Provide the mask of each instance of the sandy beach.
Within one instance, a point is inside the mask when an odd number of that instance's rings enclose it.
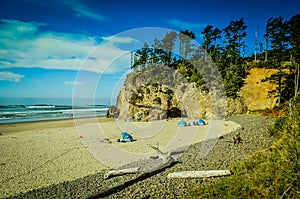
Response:
[[[188,146],[191,144],[200,142],[206,139],[227,134],[237,129],[240,125],[231,121],[208,121],[208,125],[204,126],[198,126],[178,127],[176,123],[180,120],[164,121],[160,121],[145,123],[126,123],[101,117],[99,118],[84,118],[75,120],[64,120],[20,123],[0,124],[0,148],[1,152],[0,161],[0,197],[5,197],[34,189],[80,178],[103,170],[120,166],[137,160],[146,158],[154,154],[146,144],[156,145],[159,144],[159,148],[163,151],[169,151]],[[130,143],[120,143],[116,140],[121,137],[120,133],[124,131],[129,133],[137,140]]]

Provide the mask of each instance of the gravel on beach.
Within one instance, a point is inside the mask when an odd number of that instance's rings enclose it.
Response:
[[[211,151],[206,156],[200,155],[203,150],[203,146],[213,143],[209,140],[190,146],[178,159],[178,163],[152,176],[135,181],[138,174],[131,174],[114,177],[104,180],[104,171],[78,179],[57,184],[23,193],[8,198],[99,198],[97,195],[101,192],[112,187],[117,188],[111,190],[112,194],[106,194],[105,198],[182,198],[193,188],[218,180],[218,178],[210,178],[202,179],[198,178],[182,179],[171,179],[167,178],[168,173],[179,171],[228,169],[231,164],[244,158],[255,151],[265,148],[271,145],[273,139],[268,132],[268,128],[273,125],[274,119],[265,116],[243,115],[231,116],[225,119],[239,123],[243,128],[224,136],[219,139]],[[235,145],[227,140],[231,140],[239,133],[243,140],[242,144]],[[123,182],[128,182],[125,187],[117,186]],[[135,162],[130,166],[135,166]]]

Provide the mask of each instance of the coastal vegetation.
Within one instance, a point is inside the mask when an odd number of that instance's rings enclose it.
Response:
[[[269,129],[270,136],[274,136],[276,139],[272,145],[265,149],[257,151],[244,160],[235,163],[230,166],[233,175],[229,177],[221,179],[217,182],[204,187],[203,186],[192,190],[189,194],[195,198],[297,198],[300,194],[300,161],[299,163],[300,155],[300,99],[298,96],[287,109],[286,115],[277,118],[273,127]]]
[[[261,80],[269,82],[277,86],[274,90],[269,91],[269,94],[278,98],[278,106],[296,96],[299,88],[300,40],[300,15],[295,15],[290,20],[286,20],[281,17],[271,18],[267,21],[264,36],[264,41],[255,40],[255,53],[251,55],[246,53],[248,50],[245,42],[247,35],[246,31],[247,27],[243,18],[230,22],[229,25],[222,29],[217,28],[212,25],[207,25],[202,32],[203,38],[203,43],[199,46],[195,45],[192,40],[196,39],[194,32],[187,30],[181,30],[179,34],[173,31],[166,33],[165,37],[161,40],[155,39],[151,47],[146,42],[142,48],[132,53],[132,69],[139,70],[156,66],[166,65],[182,74],[187,81],[193,83],[203,91],[208,91],[207,82],[207,75],[216,76],[217,72],[205,67],[212,60],[223,80],[226,96],[233,99],[240,97],[239,92],[243,86],[249,70],[254,67],[259,67],[277,70],[274,74]],[[200,66],[196,68],[195,63]],[[204,73],[206,78],[202,77]]]

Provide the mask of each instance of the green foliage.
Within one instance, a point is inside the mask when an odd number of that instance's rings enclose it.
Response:
[[[221,30],[211,25],[206,26],[202,32],[204,41],[202,45],[204,49],[194,47],[192,41],[195,37],[194,32],[187,30],[181,30],[179,34],[173,31],[166,33],[165,37],[161,40],[155,39],[151,48],[146,42],[143,47],[133,53],[133,60],[132,69],[139,70],[148,67],[166,65],[175,70],[181,73],[186,80],[207,91],[208,86],[203,76],[209,74],[203,71],[189,62],[189,58],[193,58],[199,66],[207,64],[209,55],[212,59],[217,67],[224,81],[224,86],[228,97],[235,98],[237,97],[246,77],[246,61],[253,60],[254,56],[244,58],[245,49],[246,31],[247,27],[243,18],[231,22],[226,27]],[[294,96],[293,90],[295,90],[295,82],[293,76],[297,72],[293,68],[296,63],[300,63],[300,15],[295,15],[288,22],[281,17],[271,18],[267,22],[265,36],[266,46],[264,50],[263,42],[260,42],[260,49],[257,57],[265,60],[260,60],[252,64],[261,67],[277,69],[277,73],[263,80],[276,84],[277,88],[270,93],[279,97],[279,104],[289,99]],[[289,68],[284,63],[291,60]],[[172,52],[179,52],[180,56],[174,53]],[[180,49],[175,49],[178,45]],[[175,42],[179,41],[179,45]],[[286,69],[290,69],[288,73]]]
[[[244,18],[240,18],[242,19],[235,21],[231,21],[229,25],[225,28],[223,30],[225,34],[226,41],[225,48],[225,52],[231,64],[236,64],[240,63],[240,58],[243,52],[241,50],[242,48],[245,44],[246,31],[247,26],[246,26],[244,22]]]
[[[285,116],[281,116],[283,117],[280,117],[276,119],[273,128],[272,126],[272,131],[276,133],[277,134],[284,130],[287,120],[287,117]]]
[[[296,63],[300,63],[300,14],[296,14],[298,15],[293,16],[288,23],[289,23],[289,28],[290,36],[289,41],[292,47],[292,55],[294,58]]]
[[[243,85],[245,84],[244,79],[246,76],[246,74],[245,69],[243,65],[231,65],[227,70],[226,74],[224,78],[224,85],[226,93],[227,96],[233,98],[234,100],[237,96],[238,98],[238,93]]]
[[[298,198],[300,194],[300,110],[300,98],[298,98],[289,109],[290,109],[286,116],[276,120],[274,128],[278,137],[271,147],[257,152],[253,154],[246,159],[230,166],[233,173],[233,175],[229,177],[221,179],[215,183],[195,189],[190,192],[191,197],[196,198],[283,198]]]
[[[274,18],[270,18],[267,23],[265,36],[267,40],[271,45],[271,49],[268,53],[268,59],[266,63],[267,68],[272,68],[277,70],[277,72],[266,78],[261,81],[267,81],[276,85],[275,89],[268,93],[278,98],[278,105],[279,105],[295,96],[295,75],[296,71],[294,66],[297,61],[300,54],[300,44],[299,40],[300,36],[299,32],[300,30],[300,15],[294,15],[290,21],[286,21],[281,17]],[[285,61],[289,61],[293,64],[285,64]]]

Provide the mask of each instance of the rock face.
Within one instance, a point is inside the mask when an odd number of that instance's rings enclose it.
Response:
[[[195,83],[188,83],[181,75],[181,74],[167,67],[150,68],[147,69],[133,72],[128,75],[124,84],[117,98],[117,111],[119,115],[118,119],[129,121],[148,121],[166,119],[169,117],[186,117],[195,119],[204,118],[212,118],[216,110],[226,112],[226,104],[224,100],[220,102],[220,97],[211,94],[215,92],[206,93],[201,91],[200,88],[196,88]],[[221,115],[225,115],[225,113],[220,113]],[[214,104],[210,102],[214,100]]]
[[[142,121],[146,121],[166,119],[171,110],[175,110],[179,105],[179,99],[174,95],[174,91],[169,86],[159,83],[156,81],[151,81],[154,79],[142,77],[145,76],[135,72],[128,75],[123,87],[118,96],[117,101],[117,108],[119,112],[119,119],[126,120]]]
[[[268,97],[268,91],[275,89],[274,85],[267,82],[260,82],[264,78],[271,75],[275,71],[266,69],[256,68],[251,69],[239,94],[241,97],[234,99],[227,99],[210,88],[208,93],[202,91],[192,83],[188,83],[184,77],[178,72],[172,69],[161,66],[163,67],[149,68],[132,72],[128,75],[123,87],[118,96],[117,101],[117,107],[111,111],[113,116],[123,120],[144,121],[148,121],[161,119],[165,119],[169,117],[186,117],[194,119],[202,118],[205,119],[210,119],[216,116],[234,115],[246,113],[253,110],[269,109],[274,107],[276,103],[276,99],[274,96]]]
[[[118,118],[119,114],[119,112],[116,106],[110,106],[107,112],[107,117],[110,118]]]

